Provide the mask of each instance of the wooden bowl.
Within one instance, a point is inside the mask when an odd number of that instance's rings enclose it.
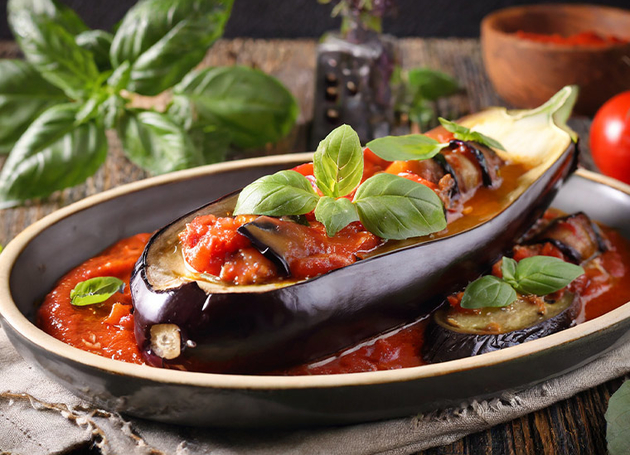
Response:
[[[546,4],[514,7],[500,10],[485,17],[481,25],[481,40],[484,63],[488,75],[498,93],[508,102],[519,108],[532,108],[542,104],[563,86],[574,84],[581,88],[580,96],[574,111],[580,114],[592,115],[609,98],[622,91],[630,89],[630,43],[595,46],[573,46],[533,41],[517,37],[516,32],[520,30],[532,33],[569,35],[589,31],[630,40],[630,11],[610,7],[591,5]]]

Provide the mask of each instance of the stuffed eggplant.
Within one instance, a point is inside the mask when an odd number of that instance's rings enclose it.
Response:
[[[431,311],[446,293],[453,292],[490,265],[523,234],[544,211],[562,183],[576,166],[576,144],[564,123],[576,98],[575,88],[565,88],[539,110],[510,112],[497,108],[471,115],[460,122],[472,130],[479,128],[499,139],[508,151],[493,150],[453,141],[448,151],[434,160],[439,166],[430,165],[439,180],[452,178],[456,184],[437,189],[448,190],[443,209],[448,210],[450,202],[465,201],[474,186],[499,186],[501,162],[524,163],[528,170],[513,180],[510,191],[503,191],[490,212],[463,222],[461,217],[439,233],[403,240],[390,240],[356,258],[351,264],[312,278],[295,277],[282,250],[290,238],[279,236],[274,224],[291,221],[253,218],[241,225],[240,234],[253,240],[254,247],[271,258],[281,278],[262,284],[233,284],[190,268],[182,253],[179,236],[193,220],[204,216],[227,217],[232,215],[239,194],[226,196],[174,221],[154,234],[137,264],[131,279],[136,339],[148,363],[158,366],[192,369],[203,371],[252,373],[316,359]],[[474,148],[475,163],[461,154],[450,158],[452,149]],[[480,170],[477,176],[464,168],[472,163]]]
[[[545,296],[521,295],[510,305],[498,308],[483,307],[472,310],[461,308],[462,293],[451,296],[433,315],[425,333],[422,358],[429,363],[440,362],[473,356],[494,351],[546,336],[573,326],[581,310],[580,291],[584,283],[578,280],[566,290]],[[608,243],[597,227],[583,212],[555,219],[548,224],[543,220],[543,225],[532,229],[535,233],[531,239],[513,248],[512,254],[517,260],[540,255],[559,257],[568,262],[579,263],[584,266],[601,267],[591,261],[608,249]],[[493,269],[494,274],[501,275],[501,264],[497,263]]]

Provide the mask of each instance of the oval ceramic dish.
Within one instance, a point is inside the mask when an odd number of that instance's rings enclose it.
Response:
[[[64,273],[122,237],[154,230],[188,211],[247,184],[256,178],[310,160],[311,154],[299,154],[225,163],[149,179],[92,196],[49,215],[26,229],[9,244],[0,256],[0,320],[10,340],[22,355],[73,392],[103,408],[170,423],[231,427],[296,426],[351,423],[411,415],[423,411],[455,405],[470,399],[495,396],[506,390],[518,390],[577,368],[630,338],[630,305],[625,305],[599,318],[547,337],[503,350],[471,358],[406,369],[338,375],[285,377],[206,374],[159,369],[107,359],[64,344],[38,329],[32,322],[37,304]],[[560,191],[553,205],[568,212],[582,210],[595,219],[620,230],[630,238],[630,187],[590,172],[578,171]]]

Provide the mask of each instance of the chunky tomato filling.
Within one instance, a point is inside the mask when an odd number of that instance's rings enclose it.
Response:
[[[219,218],[211,215],[195,218],[180,234],[180,243],[184,257],[188,264],[198,272],[210,274],[226,282],[237,284],[258,284],[281,278],[276,265],[254,248],[249,240],[237,231],[238,227],[257,217]],[[340,231],[333,238],[328,237],[322,224],[314,221],[308,226],[291,223],[292,239],[287,241],[284,256],[289,265],[292,279],[303,279],[313,277],[354,263],[360,255],[373,249],[381,243],[381,239],[366,231],[360,223],[353,223]]]
[[[211,275],[229,283],[240,285],[265,283],[285,279],[277,265],[254,248],[249,240],[238,232],[239,227],[257,218],[253,216],[220,217],[208,215],[195,218],[179,236],[185,262],[195,271]],[[383,240],[365,230],[360,222],[352,223],[332,237],[328,237],[322,224],[316,221],[313,211],[305,216],[311,226],[294,225],[291,229],[298,239],[288,240],[284,258],[289,266],[291,278],[296,279],[311,278],[354,263],[364,254],[382,244]],[[366,148],[364,152],[364,180],[379,172],[392,173],[429,187],[447,204],[448,195],[452,188],[452,178],[448,175],[436,183],[422,176],[417,161],[403,161],[389,162],[382,159]],[[313,163],[305,163],[293,169],[307,177],[317,192]],[[353,198],[353,192],[346,197]]]

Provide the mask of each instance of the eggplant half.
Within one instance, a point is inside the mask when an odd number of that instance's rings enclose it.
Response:
[[[174,221],[154,234],[137,264],[131,278],[136,339],[148,363],[157,366],[235,373],[254,373],[314,360],[430,312],[442,301],[443,296],[460,288],[499,258],[531,225],[546,209],[559,187],[576,167],[576,144],[564,124],[576,95],[575,88],[566,87],[538,110],[509,112],[496,108],[466,117],[460,122],[474,131],[479,124],[485,134],[501,141],[508,152],[496,151],[504,161],[511,163],[525,162],[529,170],[519,177],[510,192],[503,194],[493,213],[471,225],[453,223],[442,233],[401,241],[388,241],[364,259],[314,278],[298,281],[287,278],[272,284],[248,285],[230,285],[193,271],[184,262],[177,236],[191,220],[200,215],[231,216],[238,194],[226,196]],[[543,136],[540,142],[531,134]]]

